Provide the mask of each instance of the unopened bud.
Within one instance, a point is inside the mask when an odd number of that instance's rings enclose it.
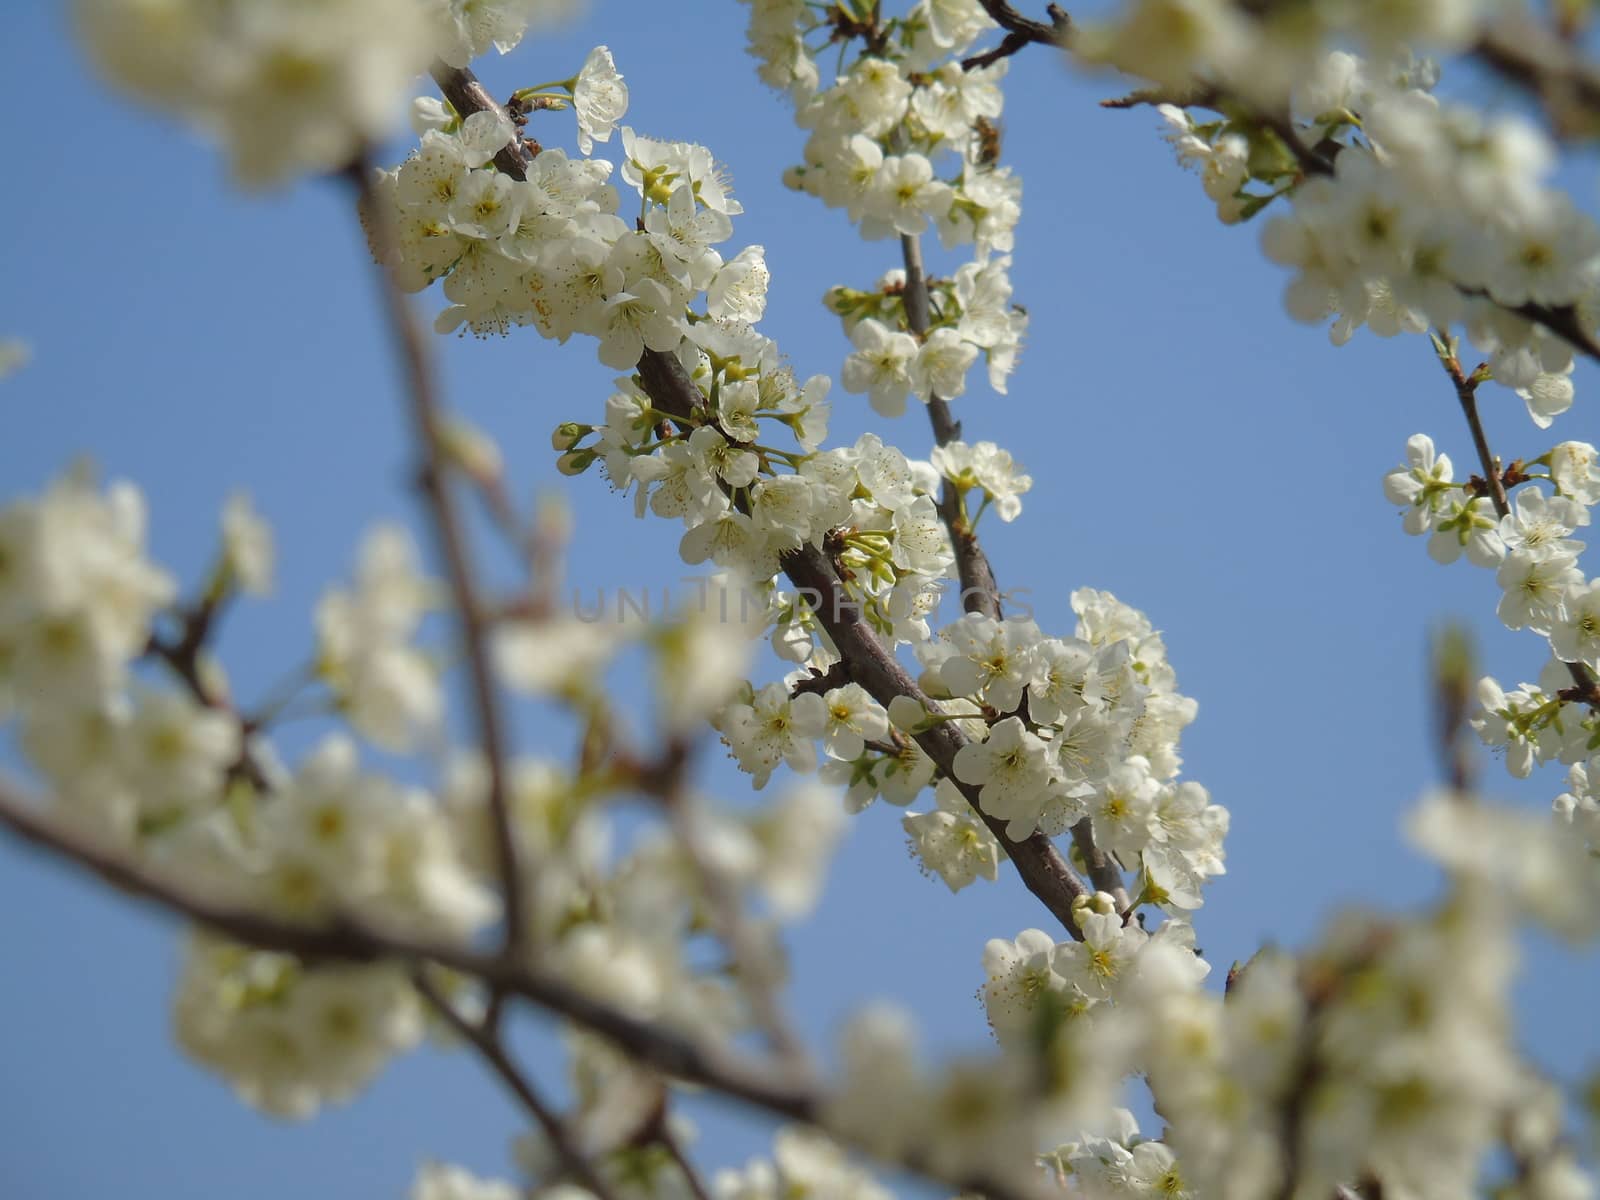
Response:
[[[909,734],[917,733],[925,722],[927,711],[922,703],[911,696],[902,694],[894,697],[888,706],[887,712],[890,722],[897,728]]]
[[[593,463],[596,457],[592,450],[580,449],[561,455],[557,462],[557,468],[563,475],[574,476],[584,473]]]
[[[441,429],[441,447],[450,463],[482,483],[493,483],[501,477],[502,459],[499,449],[488,435],[457,417],[451,417],[444,422]]]
[[[572,422],[565,422],[557,426],[552,435],[552,448],[559,452],[564,452],[570,450],[579,441],[593,431],[593,426]]]

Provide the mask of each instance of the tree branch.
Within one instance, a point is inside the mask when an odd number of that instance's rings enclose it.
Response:
[[[203,678],[200,656],[214,626],[217,604],[203,602],[183,616],[182,631],[176,642],[152,632],[144,652],[161,661],[182,683],[199,704],[227,715],[240,725],[241,742],[237,759],[228,767],[228,779],[242,778],[257,791],[264,793],[270,789],[270,782],[265,768],[248,746],[251,726],[226,697],[214,695]]]
[[[443,406],[439,396],[431,354],[408,303],[389,266],[394,230],[374,189],[372,171],[363,162],[352,171],[363,211],[367,214],[382,252],[377,268],[383,305],[407,388],[408,405],[419,462],[417,478],[446,568],[458,619],[471,696],[488,783],[488,804],[505,914],[504,955],[511,960],[525,949],[526,915],[518,849],[510,811],[505,730],[489,661],[485,613],[479,596],[464,525],[447,473]]]
[[[809,544],[782,557],[784,572],[806,595],[819,598],[812,608],[857,682],[885,708],[898,696],[909,696],[931,712],[933,704],[860,614],[825,554]],[[959,782],[954,774],[953,761],[968,739],[950,722],[940,722],[913,737],[944,775],[951,779],[1007,852],[1023,882],[1075,940],[1082,938],[1072,911],[1073,901],[1089,891],[1047,836],[1038,832],[1019,842],[1006,835],[1006,823],[982,811],[976,786]]]
[[[1054,3],[1047,5],[1048,24],[1025,17],[1003,0],[978,0],[986,13],[1007,32],[998,47],[962,60],[961,65],[965,72],[983,68],[1015,54],[1026,46],[1034,43],[1065,47],[1072,32],[1072,23],[1067,13]]]
[[[486,954],[450,943],[422,941],[341,913],[318,925],[282,920],[205,895],[181,883],[153,874],[118,851],[46,817],[8,781],[0,777],[0,824],[28,843],[99,877],[116,889],[254,948],[290,954],[309,962],[368,963],[393,960],[416,967],[433,964],[472,978],[508,996],[520,998],[613,1042],[636,1061],[666,1076],[705,1087],[767,1113],[806,1124],[822,1125],[824,1095],[777,1077],[771,1068],[614,1008],[566,982],[499,954]],[[983,1177],[954,1177],[934,1169],[915,1149],[889,1161],[962,1190],[981,1193],[991,1200],[1036,1200],[1038,1192]],[[840,1143],[874,1153],[847,1129],[828,1130]]]
[[[793,582],[810,596],[821,598],[815,614],[844,658],[853,678],[886,707],[897,695],[910,695],[929,708],[927,697],[870,628],[845,590],[833,566],[817,547],[808,546],[784,556],[780,564]],[[1046,836],[1037,833],[1019,843],[1005,836],[1003,823],[981,812],[976,786],[956,784],[1010,855],[1026,885],[1074,938],[1081,937],[1071,911],[1073,900],[1089,891]],[[695,422],[695,410],[704,404],[699,390],[675,356],[646,349],[638,365],[641,382],[656,408],[681,422]],[[458,109],[464,116],[494,102],[468,70],[436,67],[434,75]],[[953,758],[967,740],[950,724],[941,723],[916,739],[941,770],[954,781]]]

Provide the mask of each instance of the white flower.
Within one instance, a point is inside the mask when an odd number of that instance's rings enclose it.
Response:
[[[1065,990],[1066,981],[1054,966],[1056,940],[1039,929],[1027,929],[1018,934],[1015,941],[993,938],[986,944],[983,955],[983,967],[987,978],[982,990],[982,996],[991,1026],[1003,1045],[1018,1039],[1027,1039],[1036,1030],[1040,1004],[1052,994]]]
[[[881,741],[887,736],[889,720],[886,711],[856,682],[826,692],[823,698],[827,713],[824,741],[827,752],[837,758],[846,761],[857,759],[863,752],[865,741]],[[909,699],[902,696],[895,699]]]
[[[662,284],[653,279],[641,277],[632,284],[634,290],[615,293],[606,300],[599,316],[599,358],[602,363],[615,369],[626,370],[636,365],[645,348],[665,352],[676,350],[684,335],[684,319],[676,313],[673,297]]]
[[[773,1163],[753,1161],[742,1172],[720,1171],[713,1182],[718,1200],[783,1200],[787,1197],[813,1196],[839,1200],[891,1200],[891,1194],[872,1180],[871,1176],[853,1164],[840,1148],[820,1132],[808,1128],[788,1127],[779,1130],[774,1139]]]
[[[238,719],[231,714],[203,707],[178,692],[142,692],[122,735],[124,779],[137,798],[142,814],[159,819],[208,809],[220,804],[226,772],[239,758],[242,738]]]
[[[971,446],[959,441],[954,441],[941,446],[936,446],[930,454],[930,460],[939,473],[963,490],[978,486],[995,505],[995,511],[1002,521],[1011,522],[1021,511],[1020,496],[1031,489],[1033,479],[1018,468],[1010,454],[992,442],[984,441]]]
[[[618,622],[591,621],[570,617],[501,623],[493,634],[494,659],[499,672],[511,687],[531,695],[583,694],[597,689],[608,661],[619,652],[628,631],[621,622],[622,611],[619,603]]]
[[[846,817],[833,790],[811,782],[791,789],[773,805],[756,814],[750,826],[762,854],[753,871],[754,880],[770,903],[773,913],[782,920],[797,920],[811,912],[821,895],[826,869],[843,830]]]
[[[406,532],[391,525],[372,531],[362,545],[355,590],[334,589],[323,596],[316,613],[319,648],[318,670],[340,700],[354,726],[383,747],[396,750],[410,749],[414,736],[435,730],[443,708],[433,667],[419,650],[409,644],[427,610],[435,606],[437,587],[419,573],[414,546]]]
[[[862,236],[871,239],[920,234],[926,230],[930,214],[941,213],[949,209],[952,199],[952,187],[936,178],[930,161],[919,152],[885,157],[875,179],[873,188],[866,198],[860,227]]]
[[[1497,571],[1496,578],[1504,593],[1496,611],[1501,621],[1510,629],[1530,628],[1539,633],[1548,633],[1569,587],[1582,582],[1582,575],[1571,556],[1563,554],[1539,554],[1523,548],[1509,554]]]
[[[464,1169],[455,1165],[439,1163],[425,1163],[419,1169],[410,1194],[410,1200],[519,1200],[522,1194],[519,1188],[505,1181],[480,1179]]]
[[[779,763],[786,763],[795,771],[811,771],[816,765],[814,741],[822,736],[827,722],[826,707],[822,698],[814,693],[804,693],[791,698],[785,685],[777,682],[765,686],[749,703],[732,705],[723,719],[724,736],[742,768],[752,774],[758,787],[763,786]]]
[[[96,702],[121,681],[130,662],[145,650],[155,613],[175,597],[175,581],[147,561],[144,554],[145,513],[142,495],[130,485],[117,483],[100,495],[85,471],[74,471],[53,484],[41,498],[16,501],[0,510],[0,647],[0,684],[31,703],[61,700]]]
[[[280,185],[306,172],[333,172],[350,164],[366,144],[382,141],[397,114],[404,91],[436,53],[436,30],[417,0],[221,0],[77,0],[78,24],[100,66],[114,81],[144,99],[174,111],[224,142],[236,180],[251,188]]]
[[[1587,507],[1600,502],[1600,455],[1592,445],[1569,440],[1553,448],[1549,455],[1551,473],[1556,487],[1563,496],[1571,497]]]
[[[699,605],[687,608],[682,620],[659,628],[650,640],[654,650],[653,673],[658,718],[669,731],[684,732],[694,728],[726,703],[739,685],[755,648],[752,640],[761,634],[765,610],[748,604],[749,593],[726,577],[710,581],[701,593]]]
[[[580,152],[586,155],[591,154],[594,141],[607,142],[617,124],[626,114],[629,98],[627,89],[607,47],[600,46],[593,49],[586,59],[572,89],[573,103],[578,123],[578,144]]]
[[[390,1058],[416,1047],[423,1035],[422,1004],[399,965],[306,967],[290,956],[255,951],[203,934],[190,937],[173,1002],[173,1029],[179,1045],[195,1060],[221,1075],[246,1103],[277,1116],[303,1120],[324,1104],[347,1102],[366,1086]]]
[[[1436,454],[1432,439],[1423,434],[1416,434],[1407,440],[1407,465],[1390,472],[1384,478],[1385,496],[1391,503],[1408,508],[1405,518],[1405,531],[1410,534],[1421,534],[1431,528],[1436,514],[1443,509],[1449,486],[1453,478],[1453,468],[1448,455]]]
[[[1093,998],[1105,998],[1111,994],[1147,941],[1147,935],[1135,925],[1125,925],[1122,916],[1114,910],[1104,914],[1085,910],[1079,915],[1083,941],[1061,944],[1055,962],[1056,968],[1071,985]]]
[[[1500,523],[1489,497],[1452,495],[1434,514],[1432,532],[1428,542],[1428,554],[1436,561],[1446,564],[1453,562],[1464,552],[1469,561],[1478,566],[1495,567],[1504,559],[1506,550],[1500,534]]]
[[[939,641],[920,649],[925,662],[937,669],[940,682],[950,695],[976,698],[1005,714],[1018,709],[1024,691],[1036,676],[1038,663],[1035,651],[1040,639],[1038,628],[1031,621],[1015,618],[999,621],[977,613],[967,613],[940,630]]]
[[[518,47],[530,23],[550,24],[566,16],[574,8],[573,0],[428,0],[438,31],[440,57],[451,66],[463,67],[492,48],[502,55]]]
[[[1574,396],[1574,387],[1570,377],[1572,367],[1570,363],[1563,373],[1542,373],[1527,387],[1517,389],[1518,394],[1524,400],[1534,424],[1541,429],[1548,428],[1556,417],[1567,411],[1571,407]]]
[[[937,808],[927,813],[907,813],[901,820],[910,845],[926,872],[936,873],[953,893],[981,878],[994,882],[997,878],[1002,850],[994,835],[973,810],[954,783],[948,779],[941,779],[936,789]]]
[[[746,247],[719,268],[707,289],[707,314],[717,320],[743,321],[753,324],[761,319],[765,309],[770,273],[765,263],[763,246],[755,245]]]
[[[951,400],[964,392],[966,373],[976,358],[979,348],[964,340],[955,329],[941,328],[931,332],[918,350],[909,370],[912,391],[926,403],[935,396]]]
[[[271,527],[256,513],[248,497],[242,493],[236,493],[228,499],[222,518],[224,555],[228,569],[244,591],[261,596],[271,590],[274,564],[274,545]]]
[[[911,365],[919,350],[915,339],[906,333],[892,331],[875,319],[867,318],[856,325],[850,335],[856,351],[845,359],[841,377],[842,386],[851,393],[867,392],[873,409],[882,416],[893,417],[904,414],[906,398],[912,387]]]
[[[1575,501],[1561,496],[1547,497],[1535,487],[1525,487],[1516,494],[1512,511],[1500,521],[1501,538],[1510,552],[1524,551],[1537,557],[1568,556],[1575,558],[1583,549],[1583,543],[1568,537],[1576,528],[1588,525],[1590,520],[1588,509]]]
[[[1008,822],[1007,835],[1015,840],[1026,838],[1036,829],[1051,779],[1048,748],[1042,740],[1027,730],[1019,718],[1011,716],[992,727],[987,741],[967,743],[957,754],[953,766],[955,777],[963,783],[981,785],[980,802],[985,813]]]
[[[1549,631],[1551,646],[1564,661],[1585,663],[1593,669],[1600,670],[1600,580],[1569,584],[1562,596],[1560,612]]]

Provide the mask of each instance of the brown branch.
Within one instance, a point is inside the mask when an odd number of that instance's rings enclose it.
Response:
[[[156,874],[128,858],[123,852],[47,817],[6,780],[0,778],[0,825],[37,847],[93,873],[115,889],[255,948],[290,954],[308,962],[370,963],[385,960],[441,966],[526,1000],[614,1042],[640,1062],[670,1076],[707,1086],[770,1112],[796,1120],[815,1122],[818,1102],[757,1065],[611,1007],[565,981],[504,958],[451,943],[417,940],[397,931],[364,922],[352,914],[336,913],[320,924],[283,920],[200,892],[179,881]]]
[[[1435,345],[1446,348],[1440,351],[1441,362],[1455,389],[1458,401],[1470,430],[1492,504],[1498,516],[1505,517],[1510,510],[1499,459],[1491,451],[1477,406],[1476,391],[1483,379],[1481,367],[1469,376],[1464,371],[1449,341],[1439,337]]]
[[[978,0],[986,13],[1007,33],[997,47],[962,60],[961,65],[964,71],[981,69],[1017,53],[1030,44],[1038,44],[1065,47],[1073,31],[1072,23],[1067,13],[1054,3],[1047,5],[1049,24],[1025,17],[1003,0]]]
[[[568,1174],[599,1200],[620,1200],[573,1137],[559,1114],[546,1102],[512,1058],[497,1029],[487,1022],[481,1025],[467,1020],[433,982],[424,969],[418,967],[411,972],[412,984],[455,1034],[473,1046],[538,1124],[565,1166]]]
[[[820,548],[808,544],[781,557],[780,567],[801,592],[833,642],[853,679],[886,708],[898,695],[910,696],[927,709],[931,703],[899,661],[883,644],[846,591],[834,566]],[[982,812],[978,788],[955,780],[952,761],[967,739],[951,724],[942,722],[915,737],[919,745],[943,773],[951,779],[1002,844],[1026,886],[1076,939],[1082,937],[1072,914],[1072,901],[1089,891],[1046,836],[1038,832],[1020,842],[1006,836],[1005,823]],[[669,354],[646,350],[639,364],[640,379],[654,406],[680,422],[691,422],[705,400],[679,361]]]
[[[894,655],[883,645],[848,594],[824,552],[809,545],[785,555],[781,561],[785,573],[811,600],[813,609],[858,683],[886,708],[897,696],[909,696],[930,711],[933,705]],[[1082,937],[1072,913],[1072,902],[1089,891],[1047,836],[1037,832],[1018,842],[1006,834],[1006,823],[982,811],[978,787],[957,781],[952,763],[968,739],[950,722],[940,722],[914,736],[917,743],[947,777],[951,779],[1004,848],[1025,885],[1076,940]]]
[[[564,981],[497,954],[485,954],[450,943],[421,941],[340,913],[319,925],[282,920],[202,894],[185,884],[153,874],[118,851],[48,818],[7,781],[0,777],[0,825],[39,849],[96,875],[116,889],[251,947],[293,955],[309,962],[365,963],[395,961],[417,967],[433,964],[475,979],[507,996],[520,998],[611,1041],[636,1061],[666,1076],[705,1087],[767,1113],[811,1125],[821,1125],[824,1097],[775,1076],[770,1067],[619,1010]],[[891,1162],[964,1190],[981,1193],[991,1200],[1035,1200],[1036,1192],[977,1176],[957,1177],[933,1169],[924,1155],[912,1150]],[[829,1130],[842,1143],[872,1153],[849,1129]]]
[[[389,267],[394,230],[373,185],[373,174],[365,163],[352,170],[362,209],[370,219],[382,256],[377,268],[382,302],[406,384],[408,405],[419,462],[416,478],[433,526],[437,546],[446,563],[449,584],[460,625],[460,635],[480,745],[487,774],[489,811],[505,914],[504,955],[511,960],[524,951],[526,915],[518,850],[510,810],[505,729],[489,661],[486,613],[479,596],[463,521],[448,476],[443,404],[440,398],[431,354],[406,297]]]

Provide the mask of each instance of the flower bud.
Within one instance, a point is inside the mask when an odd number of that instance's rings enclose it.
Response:
[[[564,422],[557,427],[552,435],[552,448],[559,452],[569,451],[580,440],[594,430],[593,426],[572,422]]]
[[[584,473],[592,464],[597,456],[592,450],[580,449],[562,455],[557,462],[557,468],[563,475],[574,476]]]
[[[911,696],[902,694],[894,697],[889,703],[887,711],[890,722],[897,728],[907,733],[915,733],[922,727],[927,716],[927,711],[921,703]]]

